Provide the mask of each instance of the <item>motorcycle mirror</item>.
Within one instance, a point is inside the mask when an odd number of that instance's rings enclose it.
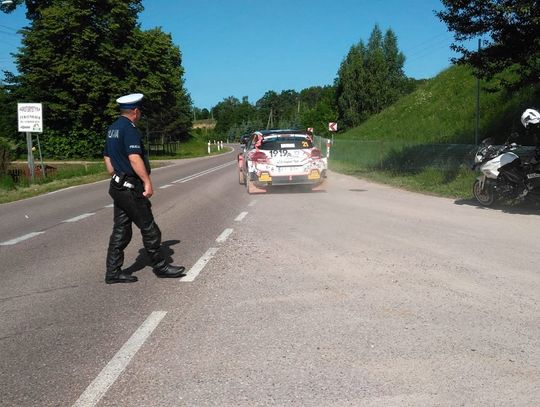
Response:
[[[482,142],[483,145],[491,145],[493,144],[493,140],[490,136],[489,138],[484,139]]]

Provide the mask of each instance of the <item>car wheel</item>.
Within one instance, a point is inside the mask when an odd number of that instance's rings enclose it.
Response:
[[[253,182],[250,178],[249,173],[245,178],[245,183],[248,194],[250,194],[254,193],[253,187]]]
[[[245,185],[246,183],[246,178],[242,169],[240,168],[238,168],[238,172],[239,184],[241,185]]]

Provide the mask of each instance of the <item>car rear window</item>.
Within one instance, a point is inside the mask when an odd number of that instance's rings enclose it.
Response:
[[[274,137],[270,136],[264,138],[260,149],[265,150],[302,149],[312,148],[312,142],[308,138],[300,136],[279,136]]]

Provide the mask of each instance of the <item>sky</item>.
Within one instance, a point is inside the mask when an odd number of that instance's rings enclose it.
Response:
[[[384,32],[391,28],[397,36],[399,48],[406,57],[404,72],[409,77],[420,79],[433,77],[451,65],[451,57],[457,56],[450,48],[453,36],[433,12],[442,8],[440,0],[143,0],[144,11],[138,16],[142,30],[158,27],[170,35],[182,53],[185,87],[196,107],[209,109],[228,97],[233,96],[241,100],[245,95],[253,104],[269,90],[279,92],[290,89],[298,91],[313,86],[332,85],[342,61],[352,46],[362,40],[366,43],[375,24]],[[10,14],[0,13],[0,70],[16,71],[12,55],[20,45],[20,35],[16,31],[27,24],[24,6]]]

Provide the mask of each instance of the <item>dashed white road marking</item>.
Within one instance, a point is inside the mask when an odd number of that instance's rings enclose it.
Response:
[[[80,220],[84,219],[91,216],[95,214],[96,213],[85,213],[70,219],[65,220],[62,222],[67,223],[76,222]]]
[[[152,333],[164,317],[167,312],[163,311],[156,311],[151,314],[109,362],[73,405],[73,407],[86,407],[95,406],[105,394],[110,387],[117,379],[129,363],[133,357]]]
[[[226,241],[228,237],[232,234],[233,230],[232,228],[226,228],[216,240],[217,243],[222,243]]]
[[[104,208],[113,208],[114,206],[114,204],[111,204],[104,206]]]
[[[236,221],[240,222],[241,221],[247,216],[248,212],[242,212],[235,218],[235,222]]]
[[[42,231],[40,232],[33,232],[19,237],[8,241],[2,242],[1,241],[0,246],[14,245],[22,241],[32,238],[41,234],[46,233]]]
[[[184,178],[173,181],[172,182],[173,184],[178,183],[184,183],[192,180],[199,177],[215,171],[219,170],[235,163],[237,161],[231,161],[229,162],[213,168],[208,169],[204,171],[188,176]]]
[[[171,184],[168,184],[164,185],[158,188],[162,189],[164,189],[174,186]]]
[[[192,267],[188,272],[185,277],[183,277],[178,281],[183,282],[193,282],[205,266],[212,258],[217,252],[219,248],[209,248],[199,259]]]

